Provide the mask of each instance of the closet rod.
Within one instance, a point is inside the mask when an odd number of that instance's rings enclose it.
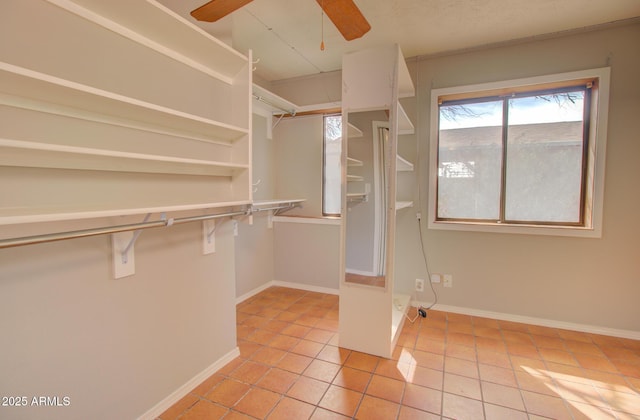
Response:
[[[266,104],[270,106],[278,109],[282,111],[287,114],[290,114],[291,116],[295,116],[297,111],[293,110],[289,110],[281,107],[275,104],[274,104],[261,96],[257,95],[254,92],[253,96],[255,99]]]
[[[195,216],[173,219],[169,219],[150,222],[144,222],[106,227],[88,229],[47,234],[0,240],[0,249],[5,248],[36,244],[78,238],[107,234],[153,228],[198,221],[243,215],[244,216],[251,214],[251,210],[239,211],[199,216]]]

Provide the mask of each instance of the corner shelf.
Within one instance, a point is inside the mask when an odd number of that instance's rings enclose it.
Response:
[[[395,205],[396,212],[404,209],[413,207],[413,202],[411,201],[396,201],[396,207]]]
[[[347,166],[352,167],[363,166],[363,162],[360,160],[354,158],[348,157],[347,158]]]
[[[283,204],[299,204],[307,200],[305,199],[273,199],[271,200],[256,200],[252,202],[252,206],[254,207],[271,206],[275,206]]]
[[[347,174],[347,182],[361,182],[365,179],[362,176],[352,175]]]
[[[231,143],[248,134],[248,129],[235,126],[146,102],[63,79],[10,64],[0,61],[0,92],[5,94],[0,100],[3,103],[9,102],[13,105],[22,106],[20,99],[27,98],[38,101],[36,107],[48,109],[49,112],[74,116],[74,112],[83,115],[87,111],[102,115],[106,119],[118,123],[125,121],[139,122],[153,126],[156,130],[166,128],[166,132],[180,131],[186,134],[200,136],[202,141],[222,141]],[[61,105],[66,109],[61,109]]]
[[[412,123],[401,104],[398,101],[398,134],[403,135],[414,134],[415,130],[413,123]]]
[[[366,202],[368,199],[368,193],[364,192],[362,193],[347,193],[347,202]]]
[[[94,0],[49,0],[54,4],[92,22],[196,69],[228,84],[233,84],[233,80],[248,63],[248,58],[158,2],[153,0],[127,2]]]
[[[354,125],[350,123],[348,123],[348,127],[347,136],[349,138],[356,138],[363,137],[363,132],[358,128]]]
[[[287,100],[254,83],[252,89],[253,98],[260,103],[260,106],[266,108],[269,113],[278,114],[286,113],[294,115],[298,112],[298,106]]]
[[[414,165],[399,155],[397,155],[396,171],[401,172],[410,172],[414,170]]]

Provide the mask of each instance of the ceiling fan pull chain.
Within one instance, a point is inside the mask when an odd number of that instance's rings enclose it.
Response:
[[[324,43],[324,1],[321,6],[321,39],[320,50],[323,51],[324,51],[325,48]]]

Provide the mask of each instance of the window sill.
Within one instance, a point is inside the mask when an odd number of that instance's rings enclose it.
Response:
[[[503,233],[512,234],[540,235],[551,236],[579,237],[586,238],[601,238],[602,234],[601,229],[592,227],[553,226],[502,224],[466,222],[429,221],[427,229],[436,230],[464,231],[471,232]]]

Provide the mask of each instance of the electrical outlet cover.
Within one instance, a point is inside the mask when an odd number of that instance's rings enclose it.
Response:
[[[446,287],[453,287],[453,283],[452,285],[453,280],[453,276],[450,274],[445,274],[443,277],[443,286]]]

